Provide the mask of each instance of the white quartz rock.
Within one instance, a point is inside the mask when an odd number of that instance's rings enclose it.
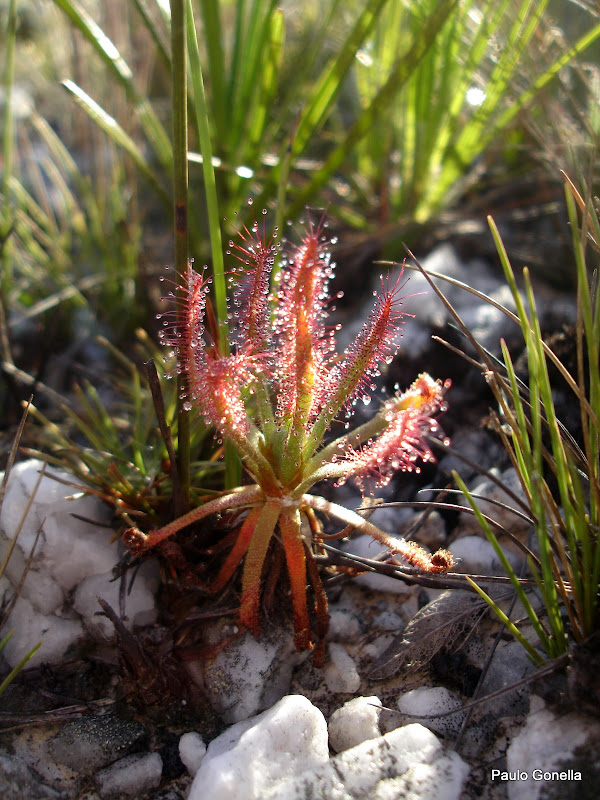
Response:
[[[330,746],[336,752],[347,750],[367,740],[376,738],[381,735],[379,720],[382,704],[380,699],[374,695],[369,697],[357,697],[347,702],[340,708],[333,712],[328,725]]]
[[[236,637],[218,652],[214,658],[188,664],[188,669],[193,679],[202,687],[212,706],[226,722],[233,723],[242,721],[270,707],[289,692],[293,668],[305,658],[307,653],[297,653],[291,632],[286,628],[271,626],[265,629],[260,639],[256,639],[249,631]],[[209,644],[221,642],[237,632],[237,628],[224,620],[220,620],[208,633],[207,640]]]
[[[4,636],[10,629],[15,631],[1,653],[12,669],[39,641],[43,643],[27,664],[28,667],[36,666],[43,662],[56,663],[61,661],[69,647],[75,644],[83,634],[83,628],[78,620],[63,618],[54,614],[44,615],[37,611],[27,599],[19,597],[2,632]]]
[[[356,643],[361,635],[361,624],[358,616],[349,609],[343,608],[330,607],[329,611],[330,621],[328,636],[329,641]]]
[[[181,736],[179,743],[179,754],[181,759],[189,774],[193,777],[196,775],[207,751],[207,748],[201,736],[196,732],[189,732]]]
[[[104,599],[117,613],[119,608],[120,581],[114,579],[112,571],[98,575],[91,575],[81,581],[74,595],[74,609],[84,618],[86,626],[91,632],[100,638],[111,639],[115,634],[113,623],[105,616],[99,613],[101,609],[97,597]],[[151,624],[156,620],[157,614],[155,603],[155,596],[158,580],[158,567],[155,561],[145,561],[137,572],[131,590],[125,594],[125,613],[124,624],[129,628]]]
[[[115,800],[124,796],[133,798],[141,796],[152,789],[157,788],[161,780],[163,764],[161,757],[158,753],[147,753],[128,756],[99,771],[95,776],[95,780],[100,796],[105,800]]]
[[[273,787],[289,776],[294,776],[305,770],[315,769],[328,761],[327,725],[322,713],[303,696],[291,695],[283,698],[272,708],[253,718],[237,723],[211,742],[190,790],[188,800],[239,800],[264,800]]]
[[[464,712],[457,711],[462,705],[460,699],[444,687],[421,687],[401,694],[396,705],[403,716],[405,724],[414,716],[420,716],[432,715],[432,719],[420,719],[421,724],[435,732],[447,736],[455,736],[458,732],[464,718]],[[458,712],[445,716],[439,717],[438,715],[454,711]]]
[[[411,270],[409,286],[411,296],[418,295],[418,314],[413,318],[406,318],[403,323],[402,349],[415,358],[429,351],[431,338],[431,326],[442,328],[449,314],[440,300],[431,289],[424,276]],[[430,252],[422,262],[422,266],[427,270],[440,273],[466,283],[483,292],[494,292],[503,282],[481,260],[463,261],[451,245],[445,243]],[[356,315],[355,320],[345,324],[338,338],[340,351],[346,348],[359,333],[362,323],[372,309],[372,297],[369,296],[360,312]],[[444,281],[443,287],[444,292],[450,301],[460,313],[473,308],[474,302],[473,296],[465,290]],[[380,289],[380,283],[375,273],[372,287],[375,292]],[[480,306],[486,307],[482,300]]]
[[[475,501],[482,513],[490,517],[515,535],[526,536],[531,528],[530,523],[510,509],[522,512],[515,500],[495,483],[486,477],[482,477],[473,485],[468,488],[473,495],[478,495]],[[489,470],[497,479],[521,500],[526,502],[525,494],[516,470],[512,466],[501,472],[496,468]],[[459,519],[459,528],[463,534],[471,534],[482,535],[481,529],[475,517],[471,513],[461,512]],[[460,503],[470,509],[469,502],[461,495]]]
[[[109,510],[98,498],[87,496],[64,484],[74,478],[64,471],[46,468],[46,474],[42,475],[43,461],[29,460],[15,465],[10,476],[0,514],[0,556],[19,533],[5,573],[10,585],[6,587],[7,596],[11,596],[21,579],[25,565],[38,536],[34,556],[19,597],[4,629],[16,631],[2,654],[12,667],[41,640],[42,645],[28,665],[33,666],[44,661],[54,663],[61,661],[67,651],[84,633],[80,619],[68,608],[69,594],[82,581],[96,575],[108,573],[118,561],[118,542],[111,542],[112,532],[103,525],[109,520]],[[94,612],[99,608],[94,596]],[[87,593],[80,590],[81,597]]]
[[[411,594],[411,587],[401,580],[373,572],[368,572],[357,576],[353,582],[374,591],[387,592],[405,596]],[[365,558],[374,559],[382,553],[389,553],[388,549],[368,535],[362,534],[351,539],[343,544],[341,549],[345,552]]]
[[[333,693],[354,693],[359,690],[361,681],[355,662],[343,645],[335,642],[330,642],[328,646],[329,659],[324,669],[324,676],[328,689]]]
[[[28,600],[36,611],[43,615],[50,615],[59,611],[65,600],[65,594],[62,588],[49,572],[42,567],[41,569],[30,569],[22,588],[20,596],[24,599]],[[16,579],[12,585],[18,585]]]
[[[469,768],[456,753],[445,754],[436,736],[418,723],[392,731],[376,739],[369,740],[341,753],[313,772],[307,771],[297,777],[286,779],[265,796],[265,800],[302,800],[308,797],[314,797],[320,800],[395,800],[402,798],[409,800],[460,800]]]
[[[98,498],[83,495],[51,477],[55,476],[63,481],[74,481],[73,476],[63,471],[47,468],[40,482],[20,532],[6,572],[13,584],[17,583],[35,541],[37,533],[41,529],[32,566],[34,571],[51,577],[51,587],[48,605],[39,609],[47,613],[58,608],[57,586],[69,593],[84,577],[109,571],[118,560],[117,543],[111,541],[111,531],[103,527],[109,517],[108,509]],[[39,460],[29,460],[13,466],[0,514],[0,528],[5,538],[11,541],[17,532],[25,510],[39,478],[43,463]],[[30,590],[32,602],[39,607],[39,593],[33,585],[29,590],[26,580],[23,597],[27,597]],[[76,518],[73,514],[91,521]]]
[[[455,571],[469,574],[490,575],[505,575],[504,567],[491,544],[486,540],[477,535],[470,535],[458,539],[450,545],[449,549],[456,561]],[[505,550],[504,552],[513,569],[518,573],[522,564],[522,560],[512,552]]]
[[[550,796],[549,789],[553,791],[552,796],[577,797],[578,785],[587,774],[588,781],[593,781],[598,769],[596,755],[600,738],[600,724],[598,720],[574,711],[569,713],[554,713],[548,709],[539,707],[530,710],[526,725],[512,741],[507,751],[508,795],[510,800],[536,800],[541,796]],[[496,780],[503,780],[500,775],[492,778]]]
[[[67,510],[49,513],[44,522],[43,531],[44,542],[42,553],[47,562],[47,567],[57,582],[68,592],[90,575],[105,573],[114,567],[119,558],[117,542],[111,542],[113,531],[76,519],[72,514],[76,513],[96,521],[106,521],[106,510],[94,497],[81,497]]]
[[[299,800],[308,797],[330,800],[394,800],[400,797],[428,800],[459,800],[468,771],[467,765],[454,753],[447,755],[435,735],[421,725],[413,724],[364,742],[329,759],[326,724],[322,713],[303,696],[286,696],[267,712],[235,725],[211,743],[191,787],[188,800]]]

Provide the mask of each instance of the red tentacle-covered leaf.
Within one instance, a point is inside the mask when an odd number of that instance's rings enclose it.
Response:
[[[260,517],[262,507],[256,507],[251,510],[242,525],[232,550],[230,551],[217,576],[210,586],[210,591],[215,592],[220,591],[227,583],[233,574],[236,568],[248,551],[252,538],[255,532],[257,523]]]
[[[353,403],[359,397],[366,403],[370,401],[371,377],[377,374],[379,366],[390,361],[396,353],[399,340],[402,334],[402,321],[405,316],[413,316],[401,310],[404,298],[400,294],[406,284],[402,271],[393,284],[390,277],[381,277],[381,292],[377,294],[374,308],[355,341],[349,347],[341,364],[331,372],[327,389],[328,403],[337,410],[344,405],[349,412]]]
[[[276,356],[279,387],[278,418],[293,421],[294,427],[303,426],[308,418],[314,415],[321,401],[327,372],[327,362],[334,348],[333,333],[326,326],[328,295],[327,286],[333,271],[329,253],[325,248],[321,227],[314,228],[311,224],[302,242],[290,259],[282,274],[277,308],[276,329],[278,343]]]
[[[444,409],[444,392],[448,385],[432,379],[427,374],[421,374],[408,391],[388,403],[387,427],[378,437],[371,440],[358,450],[350,450],[341,460],[348,464],[348,473],[364,493],[366,481],[373,480],[378,487],[385,486],[397,471],[419,471],[418,462],[434,461],[434,455],[428,443],[428,437],[435,435],[441,439],[441,428],[433,415]],[[345,478],[337,484],[345,482]]]
[[[234,335],[241,349],[251,353],[263,352],[271,337],[269,297],[269,288],[270,276],[273,268],[276,250],[274,235],[268,241],[264,230],[260,231],[256,221],[250,231],[245,225],[238,234],[243,244],[231,240],[230,245],[235,251],[236,258],[249,269],[239,269],[234,272],[236,280],[233,298]]]
[[[218,513],[248,505],[252,505],[261,500],[263,496],[262,490],[257,484],[237,489],[208,501],[163,526],[145,533],[135,527],[129,528],[124,532],[122,538],[124,543],[133,555],[139,556],[146,552],[190,525],[199,521],[211,514]]]
[[[211,282],[210,278],[206,278],[204,272],[198,273],[189,263],[184,287],[173,284],[173,289],[161,300],[173,303],[175,307],[159,314],[158,318],[162,320],[163,328],[159,333],[159,337],[162,343],[172,348],[177,358],[177,371],[188,374],[190,367],[190,361],[195,353],[204,349],[205,345],[204,339],[206,331],[204,321],[206,308],[207,296]]]
[[[278,519],[281,509],[281,503],[274,501],[268,501],[262,506],[245,560],[242,581],[242,592],[239,616],[239,621],[257,636],[260,630],[259,616],[262,575],[265,559]]]
[[[299,510],[284,510],[279,519],[279,526],[285,551],[287,566],[290,582],[294,618],[295,634],[295,643],[298,651],[312,648],[311,635],[311,629],[307,606],[307,586],[305,548],[301,532],[301,520]]]
[[[164,328],[160,335],[163,343],[174,348],[177,360],[177,372],[186,375],[186,406],[190,411],[193,406],[203,415],[209,425],[216,428],[222,435],[243,441],[248,427],[245,408],[241,396],[242,389],[253,381],[255,372],[260,368],[260,360],[244,355],[225,356],[219,350],[218,343],[212,342],[206,327],[207,294],[212,280],[195,271],[190,264],[186,276],[186,286],[170,293],[166,299],[175,300],[175,308],[160,315],[164,320]]]
[[[242,392],[254,382],[257,361],[246,355],[219,356],[214,354],[198,353],[195,363],[189,374],[191,403],[197,407],[209,425],[215,428],[225,437],[243,445],[249,426]]]

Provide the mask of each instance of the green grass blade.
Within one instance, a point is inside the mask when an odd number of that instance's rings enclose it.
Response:
[[[160,30],[151,15],[146,0],[133,0],[136,8],[141,18],[153,41],[160,59],[169,71],[171,67],[171,62],[167,44],[168,34],[167,29]]]
[[[175,251],[175,269],[179,290],[184,298],[188,282],[187,273],[189,265],[189,231],[188,152],[188,114],[186,24],[186,0],[171,0],[171,57],[172,63],[171,78],[173,141],[173,227]],[[174,497],[174,515],[179,516],[187,511],[189,507],[191,476],[190,431],[190,414],[185,404],[190,392],[187,373],[180,371],[177,376],[177,459],[179,490]],[[177,310],[177,324],[183,329],[183,307],[181,303]]]
[[[215,296],[217,319],[222,332],[222,345],[229,353],[229,342],[227,330],[227,301],[224,264],[216,181],[212,158],[211,127],[205,93],[191,0],[187,0],[187,18],[186,23],[187,45],[201,150],[203,158],[202,162],[213,266],[213,284]],[[225,456],[225,481],[227,488],[239,485],[241,477],[241,468],[238,457],[232,445],[227,444]]]
[[[565,189],[568,214],[571,227],[578,282],[578,342],[580,369],[580,379],[584,392],[587,378],[590,407],[600,416],[600,357],[599,353],[600,323],[599,292],[592,298],[585,254],[585,230],[580,232],[573,194],[567,185]],[[589,516],[583,519],[583,527],[578,536],[581,546],[583,580],[585,632],[589,634],[595,629],[598,610],[598,595],[597,590],[600,580],[600,543],[599,539],[600,515],[600,433],[598,427],[581,402],[581,418],[589,486]],[[594,228],[598,225],[598,218],[593,206],[590,202],[586,210]],[[584,375],[584,345],[587,352],[587,370]],[[579,477],[573,476],[574,484],[579,485]],[[584,508],[584,503],[579,504],[575,507]]]
[[[107,409],[101,399],[96,387],[89,382],[85,382],[84,387],[84,393],[90,419],[94,421],[99,433],[107,443],[110,443],[110,449],[116,453],[121,450],[121,444],[118,430],[113,416]],[[81,394],[79,397],[81,403]]]
[[[316,74],[323,54],[326,50],[328,42],[331,38],[331,33],[337,28],[337,17],[343,13],[343,0],[330,0],[326,7],[321,9],[322,14],[321,21],[317,29],[311,28],[301,38],[297,51],[290,53],[286,52],[286,60],[288,64],[288,73],[292,78],[278,88],[280,99],[280,107],[284,109],[301,108],[307,85],[312,83],[312,76]],[[279,141],[283,132],[281,118],[275,118],[272,122],[266,135],[266,142]]]
[[[10,0],[8,11],[6,34],[6,55],[4,69],[4,106],[2,136],[3,163],[1,188],[4,198],[9,198],[9,181],[12,174],[14,127],[14,122],[12,104],[12,95],[14,80],[14,73],[15,67],[14,63],[16,34],[17,26],[16,0]]]
[[[244,58],[240,72],[232,107],[230,111],[230,125],[227,138],[229,155],[236,167],[247,166],[246,160],[248,129],[254,114],[254,109],[259,97],[262,81],[271,30],[271,20],[276,11],[276,0],[254,0],[250,13],[245,39]]]
[[[343,164],[357,144],[373,130],[376,120],[388,109],[404,86],[415,71],[453,11],[457,0],[441,0],[435,11],[426,21],[408,51],[399,57],[393,70],[370,104],[360,115],[350,128],[343,140],[331,153],[324,164],[314,175],[306,188],[301,191],[289,210],[289,216],[293,218],[298,215],[307,204],[322,188]]]
[[[34,226],[40,231],[48,234],[48,243],[56,243],[59,236],[59,231],[57,227],[55,218],[47,213],[38,203],[25,188],[20,180],[13,176],[10,181],[9,186],[10,191],[22,213],[28,218],[32,228]]]
[[[525,49],[538,26],[548,4],[548,0],[523,0],[516,15],[506,42],[495,67],[485,87],[485,98],[470,122],[463,130],[456,143],[457,158],[461,159],[472,158],[473,151],[478,148],[481,137],[489,133],[489,120],[498,107],[500,102],[505,96],[521,54]]]
[[[133,73],[114,44],[79,3],[74,0],[54,0],[55,4],[64,12],[72,23],[92,46],[103,62],[124,88],[128,97],[133,104],[140,123],[161,165],[170,171],[172,164],[172,151],[169,138],[148,100],[141,95],[135,86]]]
[[[529,314],[526,310],[512,268],[496,227],[490,219],[490,225],[501,261],[517,310],[528,356],[531,415],[531,445],[528,425],[520,400],[520,396],[513,373],[511,377],[512,403],[517,409],[520,431],[515,433],[520,449],[528,448],[528,455],[522,467],[521,478],[528,482],[529,499],[535,519],[542,572],[542,580],[540,587],[547,605],[550,623],[558,648],[564,648],[564,631],[554,581],[556,566],[550,546],[546,523],[545,509],[546,505],[540,484],[543,467],[541,451],[543,434],[541,422],[543,412],[552,444],[553,464],[556,470],[558,487],[565,518],[566,537],[571,537],[574,523],[573,492],[564,446],[554,407],[543,340],[535,307],[535,301],[526,269],[524,274]],[[512,366],[507,356],[509,352],[504,348],[505,363],[508,368]],[[576,573],[572,576],[577,585],[580,576]],[[570,549],[576,544],[571,538]]]
[[[34,111],[31,120],[32,125],[47,147],[53,160],[57,163],[68,178],[75,186],[85,208],[87,230],[93,240],[99,244],[103,244],[103,232],[101,214],[97,198],[90,185],[90,181],[83,177],[76,162],[67,148],[47,121]]]
[[[570,48],[557,59],[551,66],[534,81],[530,88],[524,92],[502,113],[493,126],[494,131],[499,131],[506,127],[527,104],[545,87],[552,81],[561,70],[581,54],[600,37],[600,23],[593,27],[585,34]],[[484,147],[490,139],[486,138],[483,141]]]
[[[113,117],[106,112],[103,108],[78,86],[70,80],[65,80],[62,85],[73,96],[77,103],[90,117],[109,137],[112,141],[124,150],[131,158],[138,169],[151,184],[163,202],[169,205],[171,201],[168,193],[160,183],[154,171],[137,145]]]
[[[510,394],[508,400],[511,406],[504,406],[505,416],[516,421],[511,426],[514,450],[519,464],[519,475],[530,506],[532,491],[531,478],[533,471],[533,456],[528,432],[527,418],[521,396],[518,382],[510,354],[505,342],[501,340],[501,348],[510,388]]]
[[[228,108],[232,108],[237,85],[239,84],[240,78],[239,74],[243,58],[245,43],[245,14],[246,0],[237,0],[235,4],[235,20],[231,63],[227,85],[226,102]]]
[[[499,543],[497,538],[467,488],[464,482],[457,473],[453,471],[453,477],[458,488],[462,491],[486,537],[492,546],[506,573],[537,635],[547,652],[549,643],[538,616],[512,567]],[[540,658],[538,653],[535,658]]]
[[[283,13],[276,9],[269,19],[269,34],[265,50],[264,64],[260,78],[260,85],[255,102],[253,105],[251,122],[249,126],[247,152],[243,159],[246,163],[253,164],[256,160],[256,155],[265,134],[265,128],[268,117],[268,110],[274,99],[278,88],[278,79],[282,61],[285,36],[285,30]]]
[[[296,155],[303,152],[309,140],[322,126],[324,121],[331,111],[332,104],[342,88],[344,80],[355,60],[357,51],[373,29],[382,10],[388,0],[368,0],[362,9],[352,29],[346,38],[340,50],[325,69],[316,84],[311,97],[301,115],[292,145],[292,153]]]
[[[543,665],[544,660],[537,650],[532,646],[517,627],[507,616],[504,612],[486,592],[480,587],[468,576],[466,578],[468,582],[493,610],[500,620],[519,642],[524,648],[535,665],[539,666]]]
[[[210,81],[212,102],[211,107],[213,112],[215,127],[219,140],[227,135],[228,115],[225,80],[226,76],[226,70],[224,50],[224,34],[221,22],[220,2],[213,0],[201,0],[200,7],[204,31],[204,42],[207,50],[208,66],[208,74]]]
[[[187,0],[187,42],[196,118],[199,133],[206,201],[209,223],[209,228],[213,269],[213,283],[217,317],[223,332],[223,340],[228,347],[226,289],[221,230],[215,174],[212,160],[211,123],[205,93],[197,39],[193,18],[193,8],[191,0]]]
[[[8,686],[40,647],[43,642],[40,641],[29,651],[9,673],[0,684],[0,696]],[[14,633],[12,629],[0,642],[0,653]]]
[[[530,20],[517,44],[513,55],[502,59],[486,90],[486,100],[457,137],[454,143],[450,142],[443,161],[443,171],[438,180],[431,185],[431,190],[422,202],[422,207],[417,213],[417,218],[427,218],[440,206],[451,187],[497,135],[511,123],[523,108],[527,106],[538,93],[549,84],[564,67],[583,52],[600,37],[600,25],[595,26],[578,40],[575,45],[565,52],[545,71],[534,80],[528,88],[520,93],[503,111],[499,107],[508,90],[510,77],[518,65],[518,55],[522,53],[528,37],[532,35],[532,21]],[[540,3],[533,18],[537,24],[542,8]]]
[[[10,180],[12,175],[13,157],[14,126],[12,104],[12,94],[14,79],[14,58],[17,23],[16,6],[16,0],[10,0],[6,33],[6,53],[4,79],[4,119],[2,129],[2,143],[3,161],[1,193],[6,205],[0,221],[0,236],[2,243],[0,250],[0,284],[3,296],[7,298],[13,282],[12,265],[10,250],[10,242],[7,238],[12,224],[10,204]]]
[[[457,22],[456,28],[449,37],[448,47],[441,50],[442,63],[437,71],[442,77],[442,83],[439,89],[439,96],[451,98],[446,109],[442,104],[442,113],[437,125],[435,140],[428,158],[428,173],[431,177],[444,171],[447,152],[462,123],[464,112],[466,93],[476,80],[477,73],[482,67],[482,63],[487,54],[491,37],[506,13],[511,1],[498,2],[491,0],[480,9],[481,21],[475,35],[468,45],[466,58],[464,52],[464,41],[469,41],[468,34],[471,4],[462,7],[456,16]],[[452,65],[462,65],[456,70],[452,69]],[[425,202],[421,200],[417,208]]]

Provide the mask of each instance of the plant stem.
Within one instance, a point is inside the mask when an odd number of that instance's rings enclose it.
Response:
[[[2,267],[2,272],[0,278],[3,296],[6,297],[12,281],[10,256],[9,249],[10,245],[8,239],[11,223],[10,198],[10,180],[12,173],[12,160],[14,128],[13,123],[12,100],[12,90],[14,79],[14,51],[16,35],[16,0],[11,0],[9,7],[6,38],[6,55],[4,84],[5,96],[5,102],[4,123],[2,133],[2,146],[4,163],[1,189],[1,194],[4,199],[5,212],[0,220],[0,263]]]
[[[187,284],[188,254],[188,216],[187,114],[186,38],[185,33],[185,0],[171,0],[172,97],[173,127],[173,171],[174,205],[175,265],[179,285],[183,293]],[[184,399],[187,393],[187,378],[182,372],[178,377],[178,392],[177,407],[178,441],[177,457],[179,482],[178,492],[174,495],[175,517],[180,516],[188,509],[190,484],[190,432],[189,413],[184,408]]]
[[[210,123],[206,101],[203,78],[193,17],[193,9],[191,0],[187,0],[187,39],[189,47],[190,66],[196,114],[205,190],[213,268],[213,284],[217,318],[221,332],[222,341],[227,353],[229,346],[226,328],[227,314],[226,291],[221,233],[214,167],[212,160],[212,147],[210,131]]]
[[[187,0],[187,37],[192,81],[200,149],[202,156],[203,174],[213,269],[213,284],[217,319],[223,351],[226,356],[229,352],[229,340],[227,326],[227,300],[219,208],[214,168],[212,158],[211,127],[205,93],[203,77],[193,16],[193,8],[191,0]],[[230,443],[226,441],[225,450],[225,481],[227,489],[239,485],[241,478],[241,466],[235,450]]]

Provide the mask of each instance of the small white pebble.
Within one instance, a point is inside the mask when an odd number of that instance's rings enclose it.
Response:
[[[367,588],[373,591],[385,592],[407,597],[412,591],[412,588],[402,581],[393,577],[369,572],[360,575],[353,579],[353,583]],[[385,548],[365,533],[356,537],[343,544],[341,549],[345,552],[372,559],[384,552]]]
[[[157,753],[147,753],[128,756],[101,770],[96,775],[95,780],[99,794],[105,800],[111,800],[122,796],[137,797],[153,789],[157,788],[160,783],[163,766],[161,756]]]
[[[15,629],[16,633],[11,637],[1,653],[12,669],[38,642],[42,642],[41,646],[29,661],[27,666],[38,666],[41,662],[59,663],[63,660],[67,649],[76,643],[83,633],[82,625],[76,620],[63,618],[53,614],[45,615],[36,611],[28,600],[18,597],[7,623],[5,630]]]
[[[98,639],[114,639],[115,635],[114,625],[109,619],[98,613],[101,609],[97,598],[102,597],[113,609],[119,608],[120,581],[115,581],[112,570],[106,573],[90,575],[82,580],[74,594],[73,607],[82,617],[87,628]],[[125,599],[125,625],[130,630],[135,626],[142,626],[151,624],[156,621],[157,613],[154,596],[158,586],[156,581],[158,564],[155,560],[147,560],[136,573],[135,580]]]
[[[364,646],[363,653],[374,661],[381,657],[387,648],[391,645],[395,638],[395,636],[389,633],[386,633],[379,636]]]
[[[505,571],[503,566],[490,543],[479,536],[473,535],[458,539],[449,547],[450,551],[457,561],[456,571],[466,573],[504,575]],[[521,559],[509,550],[504,552],[514,569],[518,572],[521,565]]]
[[[398,634],[405,628],[405,622],[399,615],[391,611],[384,611],[373,618],[372,623],[372,627],[377,630],[389,631]]]
[[[332,749],[338,753],[349,749],[367,740],[376,738],[381,735],[379,724],[382,702],[376,695],[367,697],[357,697],[347,702],[332,714],[328,724],[329,742]]]
[[[462,704],[459,698],[444,687],[422,687],[402,694],[397,701],[398,708],[403,716],[403,725],[415,720],[436,733],[446,736],[456,736],[464,718],[464,712],[453,713],[447,716],[430,719],[422,719],[422,715],[437,715],[460,709]]]
[[[360,686],[360,678],[354,661],[343,645],[332,642],[328,646],[330,660],[327,664],[324,670],[324,675],[326,684],[330,691],[336,693],[354,693],[358,691]]]
[[[348,642],[352,643],[357,641],[361,633],[360,621],[354,613],[348,609],[344,609],[332,608],[330,614],[329,641]]]
[[[197,732],[188,732],[181,737],[179,743],[179,755],[190,776],[195,776],[206,753],[207,749],[206,745],[203,740]]]
[[[305,696],[289,695],[261,714],[233,725],[212,741],[189,791],[188,800],[262,800],[279,798],[278,788],[281,781],[307,771],[311,773],[330,762],[326,722],[322,713]]]

